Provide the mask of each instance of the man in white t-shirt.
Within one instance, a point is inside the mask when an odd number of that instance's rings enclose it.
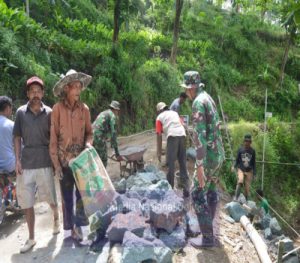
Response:
[[[12,101],[9,97],[5,96],[0,96],[0,135],[1,133],[0,140],[0,171],[13,172],[15,169],[15,157],[13,143],[13,132],[12,134],[14,123],[10,118],[12,114]]]
[[[157,156],[159,161],[161,162],[162,137],[162,133],[164,133],[167,139],[167,149],[166,153],[167,157],[167,166],[168,168],[167,179],[171,186],[174,187],[174,181],[175,163],[176,159],[178,159],[180,171],[180,177],[184,187],[183,192],[184,198],[189,196],[188,178],[186,164],[186,151],[185,140],[186,134],[185,129],[183,125],[177,112],[170,110],[164,102],[159,102],[156,107],[158,115],[156,121],[157,145]]]

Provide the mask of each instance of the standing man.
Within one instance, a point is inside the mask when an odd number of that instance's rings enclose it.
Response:
[[[43,104],[42,100],[44,93],[44,83],[39,77],[33,77],[28,79],[26,85],[29,102],[18,109],[16,114],[16,118],[13,130],[15,150],[16,162],[15,170],[17,177],[16,185],[18,202],[21,208],[25,210],[25,216],[29,232],[29,238],[20,250],[21,253],[24,253],[31,249],[36,243],[34,236],[34,228],[35,220],[34,207],[35,193],[37,188],[40,201],[47,201],[53,210],[54,218],[53,234],[59,233],[59,224],[57,202],[52,164],[49,153],[50,129],[51,108]],[[21,139],[24,147],[21,151]]]
[[[181,106],[185,101],[187,97],[187,96],[185,92],[181,92],[183,93],[180,93],[180,97],[175,99],[172,103],[170,107],[170,110],[176,111],[179,115],[180,111],[180,108]]]
[[[200,76],[197,71],[189,71],[184,74],[184,83],[181,85],[185,88],[187,96],[193,101],[192,108],[193,136],[196,152],[196,168],[193,181],[192,197],[195,210],[199,223],[200,229],[202,234],[202,238],[197,237],[197,238],[190,239],[190,244],[197,248],[206,247],[211,247],[216,245],[213,230],[213,223],[218,201],[218,196],[216,186],[218,179],[215,174],[220,167],[225,158],[219,125],[220,125],[219,117],[215,103],[211,96],[203,90],[204,84],[201,83]]]
[[[244,184],[245,194],[246,199],[247,201],[250,193],[250,188],[252,180],[256,175],[256,155],[255,150],[251,147],[252,139],[250,134],[248,134],[244,136],[244,145],[239,148],[234,168],[237,169],[237,174],[238,180],[236,188],[234,200],[238,200],[241,190],[242,185]]]
[[[108,158],[107,155],[107,148],[106,141],[111,137],[111,147],[114,148],[115,154],[118,161],[123,160],[119,153],[117,139],[117,134],[116,119],[120,112],[120,103],[117,101],[112,101],[110,105],[108,110],[101,112],[97,117],[93,124],[94,142],[94,146],[102,161],[105,168],[107,165]]]
[[[186,153],[185,138],[186,136],[185,129],[177,113],[169,109],[167,105],[163,102],[159,102],[156,107],[158,115],[156,121],[157,145],[157,155],[159,162],[161,162],[162,138],[162,133],[166,134],[167,142],[167,168],[168,166],[167,180],[174,189],[174,183],[175,161],[178,159],[180,170],[180,177],[184,187],[183,192],[184,197],[189,197],[189,179],[187,174],[186,161]]]
[[[0,135],[1,133],[0,140],[0,171],[5,171],[10,173],[14,172],[15,168],[15,157],[13,143],[13,129],[14,123],[10,118],[12,114],[12,101],[9,97],[5,96],[0,96]]]
[[[54,95],[60,97],[61,100],[53,106],[51,121],[50,154],[55,169],[55,173],[60,179],[61,192],[62,196],[63,224],[64,230],[71,230],[71,234],[72,238],[80,242],[83,238],[81,226],[88,226],[88,220],[85,214],[83,204],[80,193],[75,182],[72,171],[68,164],[71,159],[77,157],[85,147],[90,147],[92,144],[92,133],[90,113],[88,106],[80,101],[80,94],[87,86],[91,82],[92,77],[83,73],[70,69],[55,85],[53,89]],[[75,188],[76,192],[76,211],[74,216],[74,200],[73,193]]]

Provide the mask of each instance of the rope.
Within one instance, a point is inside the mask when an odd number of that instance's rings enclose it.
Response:
[[[124,139],[133,137],[148,133],[153,133],[154,131],[155,130],[152,129],[148,130],[138,133],[127,136],[119,136],[118,139]]]
[[[284,223],[297,235],[300,239],[300,234],[284,219],[269,203],[269,207]],[[250,191],[254,192],[255,194],[261,198],[262,198],[264,197],[260,196],[249,183],[246,182],[244,182],[250,186]]]
[[[300,166],[300,163],[286,163],[278,162],[262,161],[256,161],[256,163],[260,163],[273,164],[283,165],[296,166]],[[236,159],[232,159],[227,157],[227,158],[224,159],[229,160],[231,161]]]

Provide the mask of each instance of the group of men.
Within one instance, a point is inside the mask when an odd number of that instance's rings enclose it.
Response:
[[[49,203],[53,211],[53,235],[60,232],[54,174],[60,179],[64,230],[71,230],[71,236],[78,241],[83,240],[81,226],[88,225],[88,220],[84,212],[83,204],[71,170],[68,165],[69,161],[80,154],[84,148],[94,146],[106,168],[107,162],[107,140],[111,135],[111,144],[114,149],[117,160],[122,161],[118,148],[116,126],[116,119],[120,110],[120,104],[116,101],[111,102],[109,109],[99,114],[92,125],[88,106],[80,101],[80,94],[91,81],[91,76],[70,69],[56,84],[53,89],[53,94],[61,99],[51,109],[42,102],[44,94],[44,83],[39,77],[33,77],[27,80],[26,87],[28,102],[17,110],[15,122],[8,120],[11,114],[12,103],[10,99],[4,96],[0,97],[0,126],[10,135],[4,140],[14,140],[14,147],[7,141],[3,141],[8,148],[9,155],[1,156],[0,165],[9,171],[16,169],[17,179],[17,195],[19,204],[24,211],[29,231],[29,238],[21,249],[21,253],[31,249],[36,243],[34,236],[34,207],[35,193],[37,188],[40,199]],[[216,173],[225,159],[220,130],[220,121],[215,103],[209,94],[203,90],[204,85],[201,81],[199,73],[195,71],[189,71],[184,74],[184,80],[181,86],[186,90],[173,102],[170,108],[163,102],[157,104],[157,115],[156,123],[158,160],[161,160],[161,152],[162,132],[167,136],[167,149],[166,153],[168,170],[167,179],[172,187],[174,187],[175,160],[179,159],[180,176],[184,183],[183,193],[184,197],[192,196],[193,204],[199,223],[202,236],[190,240],[191,244],[197,248],[217,245],[213,229],[213,222],[218,201],[216,186],[218,180]],[[187,97],[192,101],[193,143],[196,150],[196,164],[192,187],[190,192],[188,173],[186,166],[186,153],[185,146],[186,128],[183,124],[178,113],[180,107]],[[76,201],[73,196],[74,189],[76,193]],[[74,200],[76,207],[74,215]]]
[[[59,216],[55,186],[54,175],[59,178],[62,199],[63,225],[63,230],[71,230],[71,237],[78,241],[82,241],[83,237],[81,227],[89,224],[88,219],[85,214],[83,203],[71,170],[68,164],[71,159],[79,155],[85,147],[90,147],[95,141],[95,146],[105,165],[107,161],[106,146],[106,141],[109,135],[112,134],[112,140],[117,156],[118,152],[115,130],[116,118],[121,105],[115,100],[110,105],[110,109],[100,114],[92,126],[89,107],[80,101],[80,94],[91,81],[91,76],[74,70],[69,70],[56,84],[53,89],[54,96],[59,97],[59,102],[54,105],[52,109],[42,102],[45,87],[43,80],[35,76],[26,81],[26,92],[29,102],[17,109],[15,123],[10,120],[12,112],[12,100],[5,96],[0,96],[0,127],[1,133],[0,170],[10,172],[16,171],[16,178],[18,203],[24,211],[29,233],[29,238],[20,250],[21,254],[28,251],[36,244],[34,233],[35,216],[34,207],[35,195],[37,190],[39,200],[48,202],[53,211],[53,234],[60,233]],[[74,200],[74,190],[76,194],[76,200]]]
[[[192,142],[196,152],[196,166],[192,183],[191,193],[194,207],[198,220],[202,236],[199,238],[190,239],[190,244],[197,248],[215,246],[217,241],[214,236],[213,223],[218,201],[218,196],[216,186],[218,179],[216,173],[221,166],[225,158],[220,129],[220,121],[216,106],[214,101],[208,93],[203,90],[204,85],[201,81],[199,73],[195,71],[189,71],[184,74],[184,80],[181,86],[185,89],[185,92],[181,93],[179,98],[175,99],[169,108],[164,102],[157,103],[157,111],[158,115],[156,121],[157,145],[157,152],[158,160],[161,161],[162,133],[164,133],[167,139],[166,161],[168,169],[167,175],[167,179],[172,187],[174,187],[174,183],[175,161],[178,160],[180,178],[183,183],[183,196],[188,198],[190,193],[189,178],[186,166],[186,157],[185,138],[188,131],[179,115],[180,107],[188,97],[192,102],[192,117],[193,129]],[[255,164],[255,151],[251,146],[251,135],[246,135],[244,139],[244,145],[239,149],[234,168],[237,168],[238,180],[234,199],[237,200],[241,192],[241,188],[245,180],[245,195],[247,200],[249,195],[251,182],[256,173]]]

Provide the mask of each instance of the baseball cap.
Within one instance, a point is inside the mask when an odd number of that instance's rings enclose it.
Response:
[[[30,78],[29,78],[26,83],[26,87],[28,87],[34,83],[40,84],[39,85],[43,88],[44,88],[44,83],[39,77],[35,76],[34,76]]]

